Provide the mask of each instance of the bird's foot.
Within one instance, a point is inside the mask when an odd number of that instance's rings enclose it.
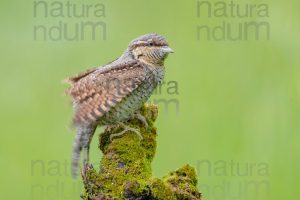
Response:
[[[118,137],[124,134],[129,131],[133,132],[133,133],[137,134],[137,135],[140,139],[141,141],[143,138],[143,137],[139,131],[139,130],[136,129],[128,126],[122,123],[119,123],[119,124],[124,130],[118,133],[115,133],[110,135],[110,141],[111,139],[111,142],[114,137]]]
[[[136,118],[142,122],[146,130],[147,130],[149,126],[147,121],[145,117],[141,114],[138,112],[134,114],[135,118]]]

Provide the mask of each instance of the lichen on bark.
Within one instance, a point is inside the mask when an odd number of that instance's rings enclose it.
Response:
[[[158,108],[154,105],[145,105],[140,111],[142,115],[146,118],[149,125],[147,129],[144,126],[138,119],[129,120],[125,125],[138,129],[144,138],[141,141],[138,136],[132,132],[128,132],[121,136],[110,140],[110,135],[122,131],[118,126],[106,128],[103,133],[99,135],[99,147],[103,153],[99,171],[96,171],[91,165],[83,167],[82,175],[84,186],[84,193],[81,197],[85,200],[121,200],[125,199],[132,200],[199,200],[201,196],[196,187],[197,181],[195,169],[188,165],[186,165],[170,173],[161,179],[152,177],[151,164],[155,154],[156,148],[156,138],[157,134],[154,124],[158,114]]]

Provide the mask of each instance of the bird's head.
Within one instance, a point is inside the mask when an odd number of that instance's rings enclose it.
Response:
[[[169,47],[167,42],[165,38],[162,36],[158,34],[153,33],[151,34],[147,34],[139,37],[130,42],[128,49],[133,56],[134,58],[151,65],[159,66],[163,66],[165,60],[169,53],[173,53],[173,50]]]

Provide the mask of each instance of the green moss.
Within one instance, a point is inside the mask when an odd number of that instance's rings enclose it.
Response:
[[[99,147],[103,153],[103,157],[100,164],[100,169],[98,173],[92,166],[86,167],[83,179],[85,190],[83,195],[83,199],[87,200],[91,199],[95,200],[106,199],[135,199],[137,198],[146,199],[169,200],[178,199],[178,197],[186,197],[188,192],[196,190],[196,183],[197,183],[195,171],[190,166],[185,166],[179,170],[173,172],[162,180],[158,179],[152,179],[151,164],[155,154],[156,146],[156,129],[153,125],[157,117],[157,107],[153,105],[145,106],[141,109],[141,114],[145,116],[149,125],[147,131],[139,120],[135,119],[128,121],[127,125],[139,130],[143,137],[141,141],[135,133],[129,132],[110,141],[109,136],[122,130],[118,127],[111,127],[106,129],[99,137]],[[174,185],[181,188],[174,189]],[[188,191],[189,186],[193,187]]]
[[[184,166],[177,170],[168,174],[170,175],[165,178],[170,179],[172,178],[175,179],[183,179],[188,182],[195,186],[197,185],[197,177],[195,169],[189,165],[184,165]]]
[[[176,198],[170,187],[163,181],[160,179],[157,178],[150,180],[149,183],[152,194],[152,195],[155,199],[162,200],[176,200]]]
[[[169,184],[177,199],[191,199],[195,200],[200,199],[201,195],[198,191],[197,186],[196,188],[197,182],[197,176],[194,168],[188,165],[186,165],[173,172],[169,173],[169,175],[163,178],[164,181],[168,184]]]

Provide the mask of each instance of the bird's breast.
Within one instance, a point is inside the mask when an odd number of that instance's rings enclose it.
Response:
[[[114,124],[129,119],[133,114],[135,112],[140,109],[143,105],[143,104],[147,102],[153,92],[153,91],[162,80],[163,80],[164,76],[164,68],[162,67],[158,67],[154,68],[148,68],[145,70],[151,70],[146,72],[147,76],[135,90],[128,95],[118,104],[114,107],[108,112],[100,119],[100,123],[105,125],[110,124]]]

